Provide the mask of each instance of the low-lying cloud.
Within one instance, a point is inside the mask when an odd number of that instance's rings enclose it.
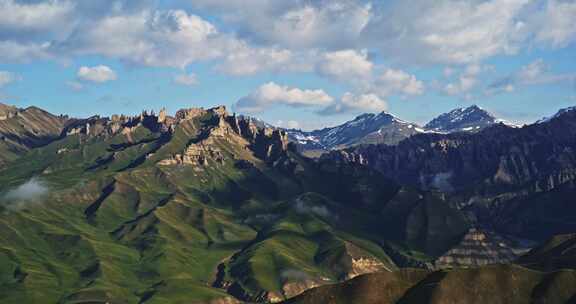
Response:
[[[1,196],[0,197],[0,201],[8,210],[19,210],[30,207],[36,204],[42,203],[44,199],[49,193],[49,188],[44,182],[37,178],[31,178],[30,180],[8,191]]]
[[[338,216],[330,211],[327,207],[318,205],[314,205],[306,202],[299,198],[298,198],[294,207],[296,212],[302,214],[312,214],[320,217],[324,219],[333,220],[337,220]]]

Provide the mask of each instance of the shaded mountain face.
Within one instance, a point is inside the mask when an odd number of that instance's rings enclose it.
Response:
[[[32,149],[0,170],[0,302],[5,303],[82,303],[176,303],[182,301],[197,303],[277,302],[292,297],[311,287],[343,281],[365,273],[394,270],[402,259],[425,263],[450,249],[470,228],[461,212],[449,206],[441,195],[400,186],[376,171],[362,166],[310,160],[297,153],[282,130],[259,126],[252,120],[228,114],[223,107],[209,109],[182,109],[172,118],[162,111],[157,115],[145,112],[138,116],[93,117],[86,119],[69,119],[63,127],[60,137],[43,146]]]
[[[525,266],[543,271],[554,271],[562,269],[576,269],[576,234],[570,233],[571,234],[566,234],[554,236],[544,243],[534,248],[529,252],[517,260],[517,263]]]
[[[548,121],[520,128],[514,128],[501,124],[494,125],[474,134],[459,133],[449,134],[420,134],[405,140],[395,146],[380,145],[360,147],[334,152],[324,156],[324,160],[360,164],[373,168],[402,185],[444,192],[447,198],[455,208],[469,214],[469,218],[478,225],[483,225],[500,232],[522,238],[543,241],[552,235],[576,231],[573,199],[576,189],[574,182],[576,169],[576,110],[563,111]]]
[[[59,138],[68,120],[67,117],[53,115],[45,111],[35,107],[30,107],[25,109],[21,109],[11,106],[5,105],[0,103],[0,168],[8,162],[16,159],[23,154],[31,149],[45,145]]]
[[[474,105],[467,108],[459,108],[443,114],[435,118],[423,127],[430,131],[445,133],[462,132],[477,132],[487,127],[500,122],[500,120],[496,119],[493,115],[478,106]]]
[[[309,132],[297,130],[287,130],[290,139],[294,142],[298,144],[301,151],[311,151],[315,150],[326,151],[364,144],[373,144],[380,143],[393,145],[410,136],[423,132],[425,131],[416,124],[407,122],[397,118],[389,113],[383,112],[378,114],[363,114],[350,121],[338,126]]]
[[[407,269],[394,272],[367,274],[339,284],[319,287],[305,292],[301,295],[283,303],[297,304],[329,303],[340,304],[350,303],[365,304],[390,303],[543,303],[572,303],[576,297],[576,270],[567,270],[548,273],[534,271],[522,267],[511,265],[493,265],[478,268],[458,269],[431,272],[423,270]]]
[[[390,272],[382,272],[362,275],[348,281],[338,284],[313,288],[283,303],[358,303],[362,304],[379,303],[572,303],[576,298],[576,234],[566,234],[555,236],[523,255],[512,264],[477,265],[465,268],[458,268],[453,264],[451,269],[435,271],[405,268]],[[458,250],[468,250],[484,242],[494,247],[489,250],[502,251],[497,247],[508,241],[492,242],[490,234],[473,228],[464,239],[465,245],[460,245]],[[481,254],[482,250],[472,252],[472,254]]]

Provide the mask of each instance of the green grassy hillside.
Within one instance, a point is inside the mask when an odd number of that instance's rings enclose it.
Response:
[[[295,153],[278,131],[260,129],[217,108],[209,110],[189,110],[165,121],[153,116],[143,116],[121,122],[101,120],[83,122],[66,136],[47,145],[30,151],[0,170],[0,303],[213,303],[217,301],[281,301],[312,287],[342,281],[364,273],[397,269],[389,253],[426,260],[443,252],[469,229],[459,214],[434,195],[401,188],[374,172],[361,167],[316,163]]]

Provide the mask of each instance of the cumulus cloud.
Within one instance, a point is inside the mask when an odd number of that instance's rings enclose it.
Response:
[[[461,70],[456,78],[449,82],[444,85],[441,89],[442,92],[448,95],[453,96],[462,96],[466,99],[466,96],[470,96],[470,91],[477,87],[479,83],[478,78],[480,74],[484,72],[492,69],[492,67],[487,65],[482,65],[475,63],[466,66]],[[448,76],[444,73],[446,77],[449,77],[456,73],[453,69],[451,69],[452,73]]]
[[[260,112],[273,105],[284,105],[294,107],[306,107],[327,105],[333,102],[333,98],[322,90],[317,89],[313,90],[296,88],[278,85],[272,81],[261,86],[249,95],[242,98],[235,104],[235,109],[241,112],[245,112],[249,113]]]
[[[529,18],[528,24],[535,33],[535,38],[537,41],[545,43],[553,47],[563,47],[576,40],[576,2],[572,1],[550,0],[545,3],[545,8],[536,10]]]
[[[265,71],[281,72],[296,71],[309,71],[311,68],[310,59],[302,54],[295,55],[292,51],[275,47],[265,48],[253,48],[244,42],[238,41],[234,41],[230,46],[229,50],[220,63],[216,67],[217,70],[227,74],[241,76],[254,74]]]
[[[39,178],[33,178],[13,189],[9,190],[0,197],[0,202],[2,202],[7,209],[12,210],[20,210],[34,205],[42,202],[49,193],[49,188]]]
[[[78,79],[85,81],[93,82],[98,83],[102,83],[115,80],[117,79],[117,75],[110,67],[103,65],[97,65],[99,66],[90,67],[84,66],[80,67],[77,73]]]
[[[193,86],[198,85],[199,82],[196,74],[192,73],[188,73],[190,74],[181,74],[175,75],[173,79],[174,83],[185,86]]]
[[[5,71],[0,71],[0,88],[1,88],[5,86],[18,80],[19,78],[19,76],[11,72]]]
[[[343,95],[339,101],[327,107],[318,112],[319,114],[324,115],[333,115],[350,113],[369,112],[380,112],[384,111],[388,109],[388,105],[386,101],[374,94],[364,94],[356,95],[348,92]]]
[[[119,59],[130,63],[151,66],[183,67],[199,60],[224,59],[222,69],[233,74],[245,75],[268,69],[280,70],[289,56],[290,62],[312,50],[329,53],[353,49],[368,49],[382,54],[392,61],[408,63],[434,63],[467,64],[481,61],[491,56],[516,53],[524,47],[534,45],[565,47],[576,40],[576,3],[572,1],[550,0],[463,0],[381,1],[345,0],[286,1],[254,0],[244,1],[198,0],[187,3],[177,1],[168,6],[160,6],[156,1],[73,1],[69,0],[45,1],[1,0],[0,6],[0,60],[5,62],[24,61],[39,58],[68,58],[80,55],[98,55]],[[188,11],[191,7],[197,12],[216,14],[229,32],[222,32],[212,23]],[[255,54],[261,61],[251,60],[247,54]],[[234,70],[234,62],[241,63],[242,68]]]
[[[2,29],[2,36],[14,39],[23,39],[19,35],[23,33],[28,35],[47,34],[45,33],[55,34],[59,32],[58,26],[62,25],[74,15],[75,4],[71,1],[25,1],[3,0],[0,3],[0,29]]]
[[[371,22],[365,34],[365,39],[389,55],[406,62],[439,63],[454,63],[461,64],[477,62],[485,58],[500,54],[511,54],[517,52],[519,43],[523,38],[523,28],[517,19],[530,0],[494,0],[484,1],[466,0],[464,1],[396,1]]]
[[[314,1],[280,1],[260,0],[242,1],[201,0],[192,2],[198,9],[204,9],[223,15],[225,20],[237,27],[242,38],[255,44],[276,45],[291,49],[344,49],[353,45],[372,17],[372,5],[363,1],[348,0]]]
[[[526,86],[550,84],[560,84],[564,83],[570,85],[576,84],[576,73],[555,73],[551,72],[550,66],[545,63],[542,59],[538,59],[522,67],[517,71],[505,77],[498,79],[490,84],[485,91],[486,95],[491,95],[501,93],[506,93],[514,91],[518,86]]]
[[[358,51],[350,49],[332,52],[328,52],[322,55],[321,61],[317,64],[317,69],[320,74],[338,79],[355,79],[353,78],[365,79],[371,75],[373,67],[373,63],[368,60],[367,50]]]
[[[181,10],[143,12],[130,15],[109,16],[96,22],[73,36],[61,47],[69,52],[80,55],[89,54],[98,54],[134,63],[151,66],[168,66],[181,68],[197,60],[214,58],[221,51],[222,47],[218,45],[218,41],[210,39],[217,34],[217,30],[212,24],[198,16],[189,14]]]
[[[388,68],[378,77],[374,80],[373,89],[383,95],[395,94],[395,93],[407,95],[421,95],[424,91],[424,86],[423,81],[417,80],[416,76],[401,70],[392,69]]]

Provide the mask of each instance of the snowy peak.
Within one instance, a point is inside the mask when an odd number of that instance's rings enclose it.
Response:
[[[572,114],[576,113],[576,106],[572,106],[567,108],[561,109],[554,115],[551,117],[544,118],[540,120],[539,120],[535,123],[542,123],[547,122],[554,119],[559,118],[567,114]]]
[[[475,132],[497,123],[500,121],[487,111],[475,105],[465,108],[459,108],[440,115],[429,122],[425,127],[427,130],[446,133],[457,132]]]
[[[297,142],[302,150],[330,150],[362,144],[395,144],[404,139],[420,132],[425,132],[417,124],[406,122],[387,112],[382,112],[377,114],[371,113],[362,114],[349,121],[337,126],[308,132],[297,130],[287,130],[289,137],[292,141]]]

